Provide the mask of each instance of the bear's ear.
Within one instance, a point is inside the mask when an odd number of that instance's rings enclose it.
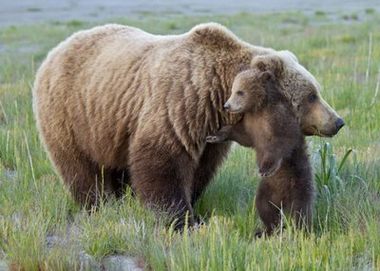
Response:
[[[252,59],[251,66],[263,72],[271,72],[274,76],[278,78],[281,77],[284,71],[284,63],[282,59],[278,56],[274,55],[261,55],[263,56],[258,56]]]
[[[295,54],[290,51],[286,50],[281,50],[283,51],[279,51],[278,54],[284,57],[292,60],[296,62],[297,63],[299,63],[298,59]]]

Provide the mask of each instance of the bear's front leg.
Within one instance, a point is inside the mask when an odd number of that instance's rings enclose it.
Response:
[[[130,156],[131,184],[138,198],[142,200],[146,205],[157,210],[167,212],[171,217],[172,221],[175,221],[175,229],[181,230],[187,222],[189,226],[194,225],[193,212],[190,202],[192,183],[192,179],[194,172],[195,164],[187,153],[183,148],[167,147],[158,144],[151,141],[146,138],[135,143]]]
[[[231,143],[224,143],[222,144],[207,144],[201,157],[197,167],[195,171],[194,176],[192,194],[192,206],[193,206],[206,188],[212,179],[216,172],[218,168],[222,163],[228,152],[230,148]]]

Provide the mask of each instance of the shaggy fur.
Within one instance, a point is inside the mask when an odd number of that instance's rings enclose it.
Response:
[[[266,227],[265,231],[269,236],[278,225],[280,220],[280,210],[291,214],[295,219],[297,226],[308,225],[311,221],[314,192],[312,172],[308,158],[306,145],[296,117],[289,103],[279,90],[273,76],[266,73],[256,72],[252,70],[248,78],[250,80],[255,79],[253,84],[242,94],[236,95],[235,91],[247,85],[242,78],[233,90],[232,96],[240,99],[236,101],[231,99],[231,103],[238,104],[244,99],[259,99],[260,108],[256,105],[250,108],[246,107],[253,101],[246,101],[241,106],[244,110],[245,114],[242,120],[237,124],[223,127],[215,134],[207,137],[206,141],[210,143],[220,143],[229,140],[235,141],[242,145],[256,149],[260,175],[263,177],[258,189],[256,199],[256,206],[259,215]]]
[[[264,177],[260,183],[257,191],[256,200],[256,206],[259,215],[266,227],[264,231],[268,235],[272,234],[273,230],[279,225],[281,215],[280,210],[291,215],[293,217],[297,227],[305,227],[310,230],[314,200],[314,189],[313,176],[307,152],[307,148],[304,137],[300,137],[300,143],[296,145],[289,156],[283,158],[280,168],[273,175]],[[259,230],[258,235],[262,235]]]
[[[270,69],[273,57],[280,63],[282,75],[279,80],[297,112],[311,89],[318,94],[316,81],[296,60],[289,52],[277,52],[271,49],[253,46],[240,40],[225,28],[217,24],[211,23],[196,26],[186,34],[171,36],[153,35],[132,27],[117,25],[107,25],[76,33],[52,50],[37,72],[33,93],[33,103],[39,132],[52,162],[77,201],[88,206],[96,204],[102,195],[120,193],[125,183],[130,183],[139,198],[147,203],[182,214],[186,212],[192,213],[191,201],[195,202],[209,182],[229,149],[229,144],[216,145],[206,144],[205,137],[226,125],[235,123],[241,118],[241,114],[231,114],[223,110],[223,106],[230,94],[233,82],[238,73],[253,66]],[[337,116],[334,111],[324,106],[326,114],[307,115],[316,113],[312,110],[303,111],[304,127],[319,127],[320,123],[330,125]]]

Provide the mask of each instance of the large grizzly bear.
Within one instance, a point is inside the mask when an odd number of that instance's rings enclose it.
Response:
[[[291,102],[304,133],[331,136],[336,134],[342,121],[336,113],[319,95],[319,85],[313,76],[299,64],[294,55],[289,52],[254,46],[242,41],[221,25],[209,23],[198,25],[185,34],[167,36],[153,35],[132,27],[117,25],[107,25],[76,33],[52,50],[37,72],[33,93],[33,100],[38,129],[52,162],[77,201],[88,206],[96,204],[102,194],[119,193],[128,181],[137,195],[146,204],[157,206],[177,214],[180,228],[185,212],[192,220],[192,205],[207,185],[228,151],[230,144],[206,144],[205,137],[225,125],[235,123],[241,118],[241,114],[230,114],[222,108],[231,93],[231,87],[236,75],[245,70],[255,67],[275,73],[287,99]],[[310,99],[316,100],[312,105]]]
[[[261,72],[250,70],[240,74],[233,84],[231,97],[228,102],[236,105],[245,113],[242,120],[234,125],[228,125],[223,127],[213,135],[206,137],[206,141],[210,143],[220,143],[229,140],[233,140],[244,146],[255,148],[257,155],[257,162],[259,166],[259,173],[263,177],[258,189],[256,199],[256,206],[259,215],[266,227],[265,232],[269,236],[279,223],[281,215],[280,210],[291,214],[294,218],[297,226],[310,225],[311,220],[314,195],[313,176],[307,153],[307,147],[296,117],[289,103],[281,93],[274,77],[269,71]],[[261,235],[261,230],[257,233]]]

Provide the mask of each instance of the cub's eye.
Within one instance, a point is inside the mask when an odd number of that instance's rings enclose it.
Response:
[[[310,103],[312,103],[316,101],[318,97],[317,96],[316,94],[311,94],[310,96],[309,94],[308,101]]]
[[[243,96],[244,94],[244,92],[239,90],[238,92],[237,90],[236,94],[239,96]]]

